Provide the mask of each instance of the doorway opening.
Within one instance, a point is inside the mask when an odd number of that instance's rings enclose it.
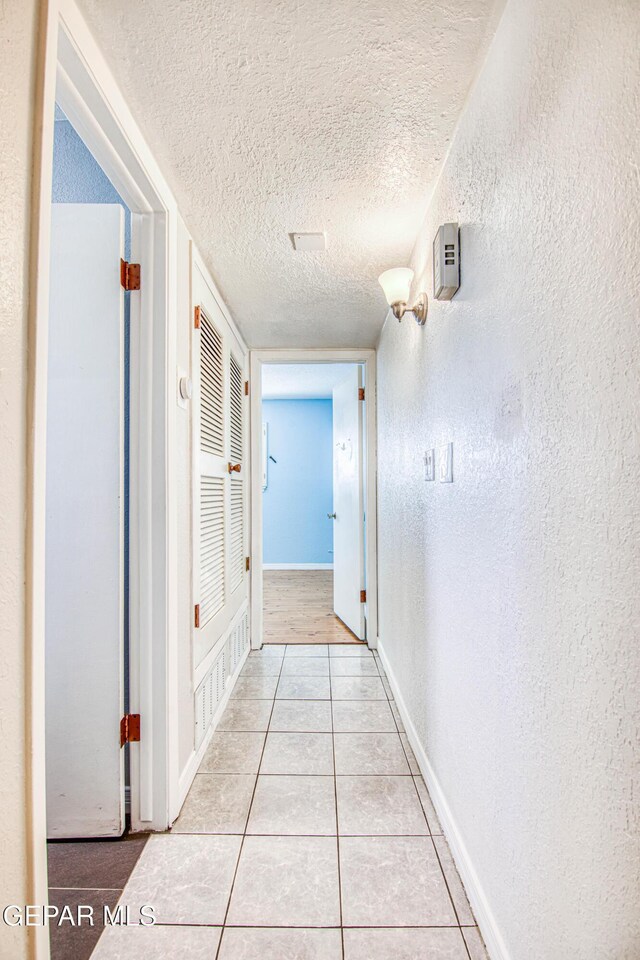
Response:
[[[110,735],[112,726],[128,709],[129,424],[130,293],[119,284],[120,261],[131,259],[131,213],[60,107],[56,104],[53,167],[47,418],[46,583],[46,696],[48,837],[119,836],[125,828],[128,751],[115,750]],[[86,750],[76,749],[63,764],[78,716],[84,717]],[[75,766],[70,775],[76,789],[69,791],[69,763]]]
[[[339,351],[319,360],[302,352],[288,351],[283,363],[275,351],[262,351],[252,357],[252,381],[256,385],[252,407],[252,433],[255,470],[253,487],[252,590],[253,642],[272,644],[375,644],[375,576],[371,579],[375,531],[371,536],[371,501],[375,486],[375,473],[371,464],[371,437],[375,373],[372,358]]]

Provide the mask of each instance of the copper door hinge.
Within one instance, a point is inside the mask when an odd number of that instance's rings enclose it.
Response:
[[[140,264],[134,263],[129,263],[121,258],[120,265],[120,276],[121,286],[127,291],[140,290]]]
[[[249,381],[245,381],[244,388],[244,390],[245,396],[249,396]]]
[[[359,388],[358,391],[358,400],[363,401],[365,400],[365,388]]]
[[[195,628],[199,628],[200,624],[200,605],[196,604],[194,607],[194,624]]]
[[[122,747],[127,743],[140,741],[140,714],[127,714],[122,717],[120,724],[120,746]]]
[[[199,329],[201,324],[201,309],[199,305],[194,308],[194,325],[195,329]]]
[[[366,590],[361,590],[360,593],[360,602],[365,604],[366,600]]]
[[[245,570],[248,571],[250,570],[250,557],[246,557],[245,562]]]

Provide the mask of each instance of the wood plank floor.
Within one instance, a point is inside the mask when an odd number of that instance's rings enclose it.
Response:
[[[308,644],[313,643],[361,643],[333,612],[333,572],[321,570],[310,571],[266,570],[263,575],[264,581],[264,643]]]

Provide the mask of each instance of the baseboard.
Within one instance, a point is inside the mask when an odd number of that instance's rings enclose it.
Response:
[[[333,570],[333,563],[283,563],[279,564],[273,563],[263,563],[263,570]]]
[[[235,672],[228,683],[215,715],[197,750],[193,751],[179,778],[178,789],[178,811],[172,821],[172,824],[178,817],[204,755],[224,711],[227,706],[233,690],[251,648],[250,644],[243,654],[236,668]]]
[[[378,640],[378,652],[387,676],[410,743],[421,771],[453,856],[491,960],[512,960],[508,950],[461,833],[450,808],[445,795],[427,756],[408,711],[392,668],[389,663],[383,644]]]

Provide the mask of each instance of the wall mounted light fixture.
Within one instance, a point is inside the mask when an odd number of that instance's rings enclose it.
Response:
[[[414,273],[410,268],[393,268],[382,273],[378,279],[390,307],[395,317],[400,321],[406,313],[412,313],[418,325],[424,325],[426,321],[428,304],[426,293],[422,292],[418,294],[413,306],[409,307],[407,302]]]

